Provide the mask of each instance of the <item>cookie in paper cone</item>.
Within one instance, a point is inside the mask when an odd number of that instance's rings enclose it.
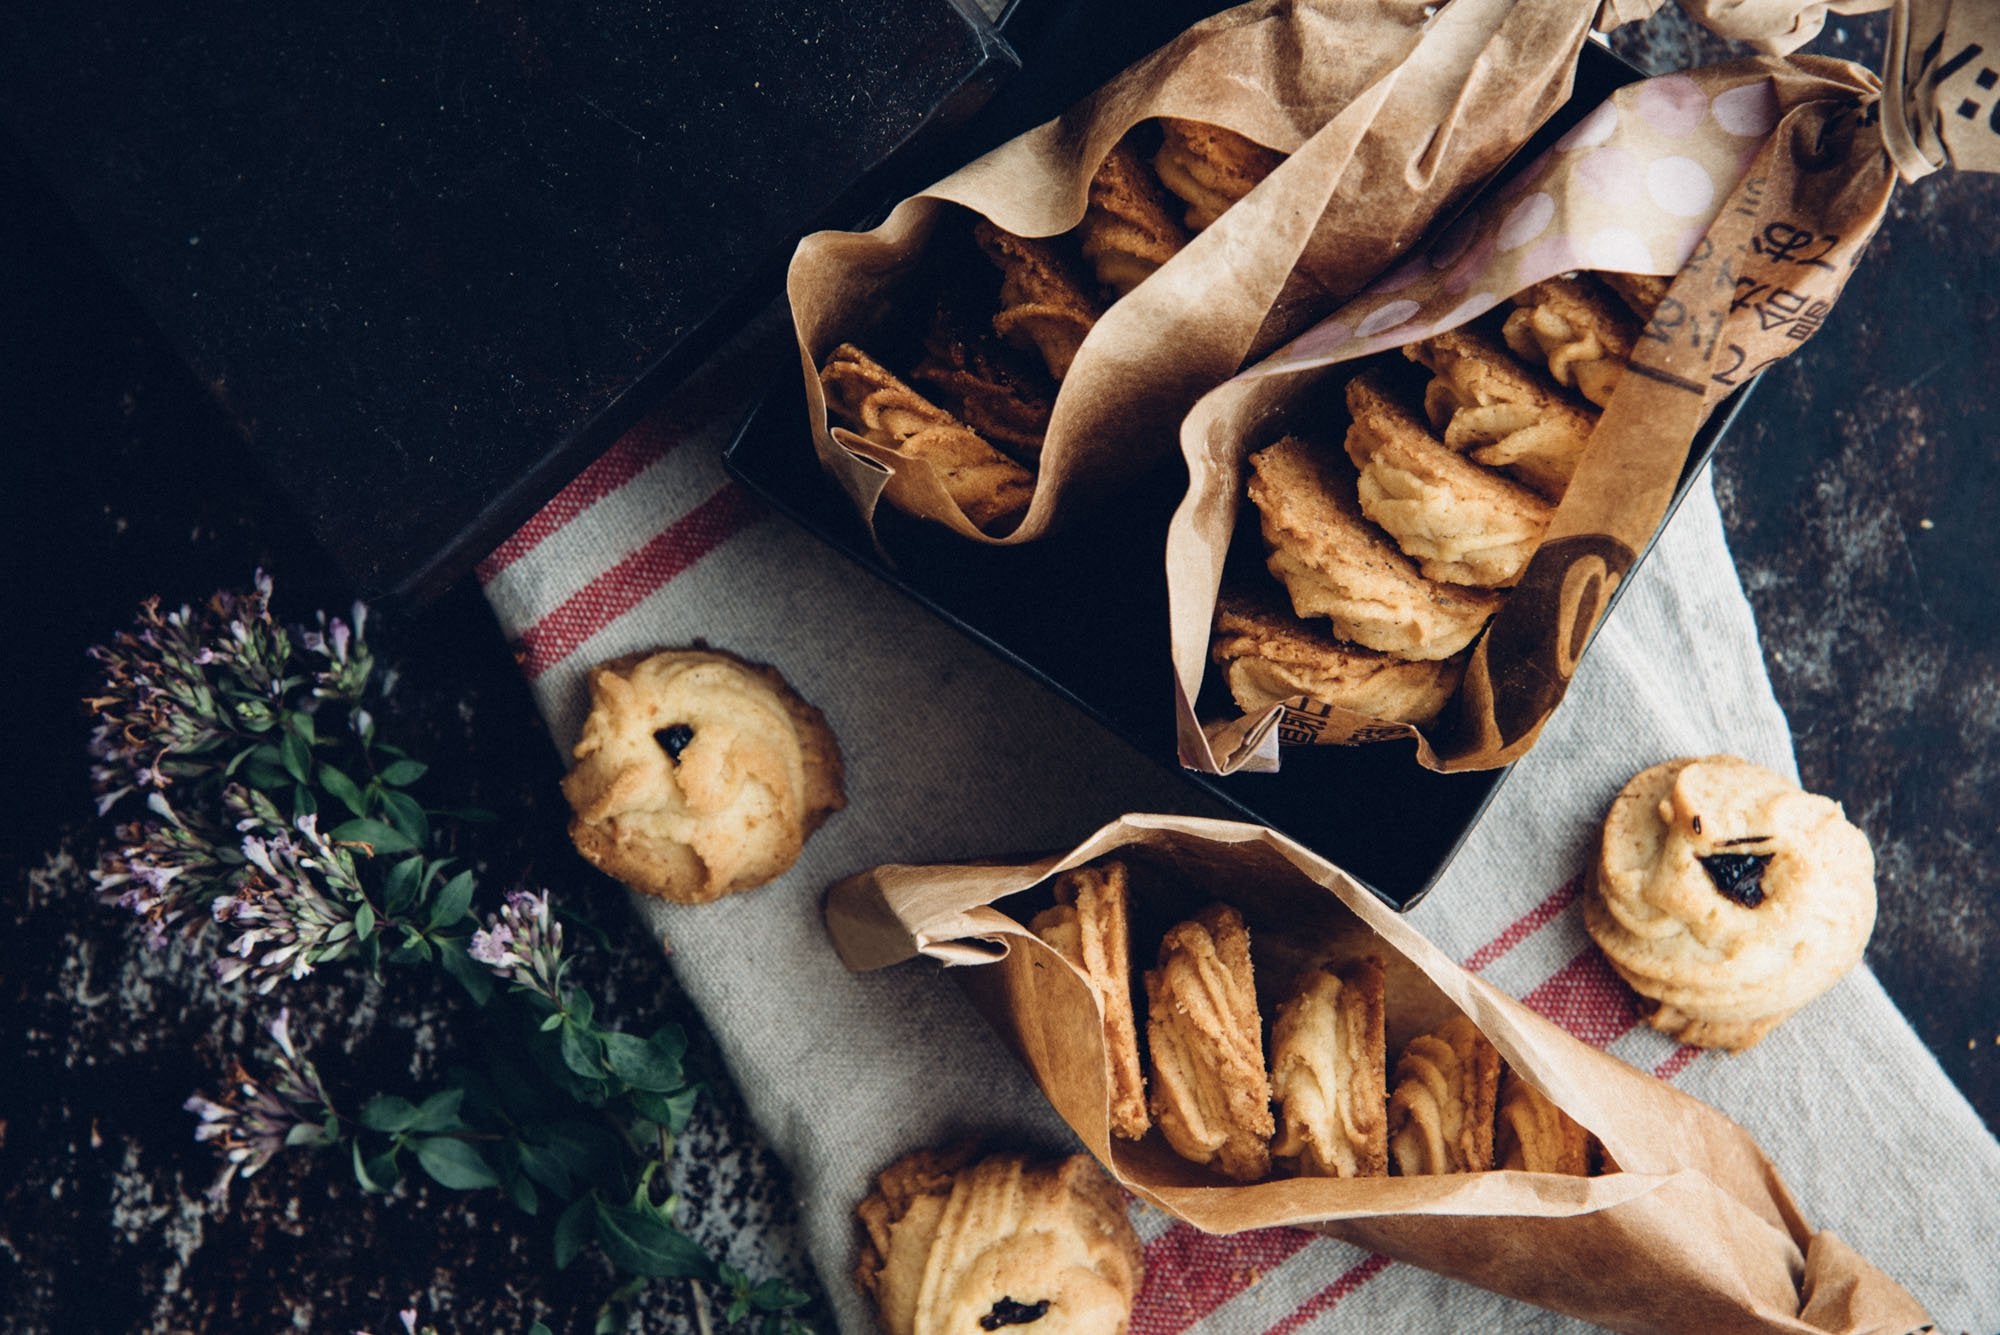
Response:
[[[1517,309],[1507,317],[1502,334],[1509,348],[1523,358],[1542,360],[1557,383],[1574,389],[1599,408],[1607,404],[1632,354],[1637,329],[1628,311],[1588,274],[1574,274],[1541,281],[1514,298]]]
[[[1221,215],[1273,172],[1283,161],[1285,156],[1224,127],[1176,117],[1162,117],[1162,144],[1154,158],[1154,166],[1163,185],[1186,204],[1184,220],[1189,231],[1200,232],[1215,223]]]
[[[1387,1146],[1384,969],[1381,959],[1369,955],[1342,968],[1321,967],[1308,974],[1305,983],[1277,1011],[1272,1034],[1272,1088],[1279,1110],[1280,1132],[1272,1151],[1280,1162],[1305,1175],[1332,1177],[1378,1176],[1388,1172]]]
[[[1501,1061],[1497,1051],[1469,1018],[1456,1015],[1434,1031],[1411,1040],[1397,1059],[1389,1109],[1389,1150],[1396,1172],[1402,1176],[1485,1171],[1493,1167],[1495,1114]]]
[[[1424,413],[1445,444],[1484,466],[1504,470],[1550,500],[1559,500],[1583,455],[1596,422],[1597,412],[1573,399],[1513,357],[1499,341],[1468,325],[1407,346],[1403,352],[1435,373],[1424,393]]]
[[[1279,599],[1246,592],[1225,592],[1218,602],[1211,654],[1224,669],[1228,688],[1240,708],[1253,713],[1297,697],[1321,701],[1373,718],[1422,723],[1435,717],[1456,691],[1462,667],[1461,657],[1438,660],[1403,659],[1349,644],[1290,614]]]
[[[1241,1182],[1265,1177],[1270,1167],[1269,1143],[1275,1129],[1270,1109],[1271,1090],[1264,1060],[1262,1029],[1253,980],[1249,934],[1237,909],[1216,904],[1169,930],[1159,946],[1159,966],[1145,975],[1148,1015],[1148,1048],[1153,1070],[1152,1114],[1169,1145],[1188,1161],[1212,1166]]]
[[[1150,1127],[1139,1049],[1130,960],[1130,881],[1126,866],[1116,861],[1063,873],[1054,886],[1055,905],[1032,918],[1028,926],[1084,975],[1100,999],[1104,1017],[1104,1035],[1112,1076],[1111,1124],[1113,1133],[1127,1139],[1140,1139]]]
[[[974,226],[973,239],[1002,274],[998,310],[993,317],[993,330],[1016,347],[1039,352],[1054,380],[1061,382],[1103,310],[1057,246],[1049,240],[1017,236],[984,219]]]
[[[1510,1068],[1502,1077],[1497,1100],[1494,1153],[1496,1166],[1502,1169],[1584,1176],[1590,1173],[1590,1134]]]
[[[1118,296],[1125,295],[1187,245],[1188,233],[1171,217],[1167,196],[1156,178],[1130,144],[1129,134],[1107,157],[1090,182],[1088,208],[1077,230],[1082,254],[1091,265],[1100,284]]]

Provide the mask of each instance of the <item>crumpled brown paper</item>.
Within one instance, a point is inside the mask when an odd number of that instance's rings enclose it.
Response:
[[[1749,44],[1761,52],[1777,55],[1789,54],[1819,34],[1828,13],[1853,14],[1872,12],[1888,7],[1891,0],[1681,0],[1681,7],[1717,35]],[[1606,0],[1598,25],[1604,32],[1628,22],[1641,21],[1665,6],[1666,0]]]
[[[1016,138],[899,205],[872,232],[818,232],[800,243],[787,277],[817,454],[870,526],[880,498],[980,543],[1021,544],[1042,536],[1059,517],[1090,505],[1170,454],[1181,417],[1196,398],[1311,317],[1298,303],[1347,295],[1413,243],[1441,210],[1490,173],[1567,98],[1576,58],[1596,9],[1595,0],[1454,0],[1440,7],[1413,0],[1260,0],[1206,20],[1125,72],[1060,118]],[[933,295],[915,283],[929,237],[956,204],[1025,237],[1068,232],[1084,215],[1088,180],[1115,142],[1140,121],[1168,115],[1221,125],[1290,155],[1283,166],[1096,322],[1059,390],[1028,514],[1011,534],[986,535],[965,518],[929,466],[830,425],[816,370],[843,340],[863,346],[894,306],[926,303]]]
[[[1831,1234],[1810,1229],[1779,1175],[1745,1130],[1712,1108],[1577,1040],[1457,965],[1336,867],[1264,827],[1187,817],[1132,815],[1104,827],[1071,851],[1023,865],[885,866],[843,882],[829,891],[825,916],[837,951],[852,970],[877,969],[920,954],[956,967],[951,974],[1019,1055],[1060,1114],[1125,1188],[1179,1219],[1211,1233],[1300,1224],[1482,1287],[1626,1332],[1830,1332],[1899,1335],[1928,1328],[1928,1318],[1912,1296]],[[1154,1133],[1135,1143],[1110,1136],[1110,1075],[1099,999],[1082,974],[1021,924],[1046,902],[1047,892],[1004,903],[1055,874],[1112,853],[1135,864],[1135,910],[1175,916],[1214,898],[1235,904],[1250,926],[1261,992],[1282,993],[1288,972],[1313,966],[1319,942],[1363,939],[1386,963],[1389,1050],[1457,1011],[1472,1019],[1512,1067],[1594,1134],[1617,1170],[1589,1179],[1509,1172],[1357,1179],[1285,1178],[1239,1186],[1175,1156]],[[1175,902],[1143,904],[1148,889]],[[1142,960],[1152,947],[1135,933]]]
[[[1882,141],[1877,80],[1857,65],[1810,56],[1784,61],[1763,57],[1645,81],[1622,89],[1541,158],[1514,173],[1436,243],[1280,352],[1204,397],[1182,425],[1191,486],[1169,529],[1167,563],[1181,761],[1206,773],[1276,768],[1278,741],[1349,742],[1413,735],[1421,764],[1443,770],[1501,767],[1526,753],[1560,699],[1610,597],[1659,528],[1699,426],[1719,399],[1801,345],[1823,322],[1884,213],[1897,174]],[[1350,363],[1467,322],[1538,279],[1573,268],[1676,275],[1601,416],[1589,447],[1534,557],[1473,652],[1455,703],[1424,729],[1377,721],[1305,699],[1249,717],[1197,717],[1216,596],[1243,500],[1243,459],[1288,430],[1338,440],[1346,425],[1337,390],[1357,370]]]

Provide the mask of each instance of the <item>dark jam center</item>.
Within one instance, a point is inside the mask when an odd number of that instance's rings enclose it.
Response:
[[[1003,1296],[994,1305],[990,1312],[979,1319],[978,1323],[982,1330],[993,1331],[1007,1326],[1026,1325],[1037,1321],[1047,1313],[1051,1301],[1045,1299],[1031,1304],[1024,1304]]]
[[[1765,897],[1760,880],[1773,854],[1733,853],[1718,853],[1698,858],[1719,893],[1747,908],[1756,908]]]
[[[694,738],[694,730],[689,724],[676,723],[654,733],[657,742],[665,751],[669,758],[677,763],[682,753]]]

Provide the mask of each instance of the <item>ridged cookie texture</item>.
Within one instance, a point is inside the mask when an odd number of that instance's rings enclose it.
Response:
[[[634,889],[681,903],[700,903],[763,884],[792,866],[809,835],[844,802],[839,747],[820,712],[798,697],[775,669],[709,650],[667,650],[615,659],[591,670],[588,680],[591,707],[562,787],[574,814],[569,834],[582,856]]]
[[[1125,864],[1114,861],[1063,872],[1054,888],[1055,904],[1032,919],[1029,926],[1083,974],[1098,997],[1103,1016],[1104,1036],[1111,1069],[1110,1125],[1113,1133],[1128,1140],[1143,1137],[1150,1126],[1139,1047],[1130,958],[1130,878]]]
[[[914,1152],[885,1169],[856,1212],[864,1236],[854,1281],[874,1303],[887,1335],[966,1335],[1023,1325],[1066,1335],[1125,1335],[1143,1275],[1143,1257],[1118,1187],[1084,1154],[1048,1163],[1018,1154],[976,1155],[963,1149]]]
[[[1485,1171],[1494,1167],[1494,1129],[1501,1061],[1497,1051],[1466,1016],[1454,1016],[1436,1029],[1410,1040],[1397,1060],[1388,1111],[1390,1154],[1397,1174],[1404,1176]]]
[[[1283,701],[1302,696],[1373,718],[1418,724],[1435,718],[1456,691],[1463,669],[1462,657],[1431,661],[1404,659],[1349,644],[1292,615],[1275,598],[1225,591],[1217,605],[1211,656],[1222,667],[1233,698],[1246,713],[1255,713]]]
[[[1781,775],[1735,756],[1676,759],[1640,772],[1619,792],[1606,819],[1585,908],[1586,927],[1618,973],[1640,994],[1652,1026],[1694,1045],[1742,1050],[1831,986],[1860,960],[1877,915],[1873,855],[1865,834],[1845,819],[1838,802],[1803,791]]]
[[[1274,1126],[1247,928],[1235,907],[1215,904],[1169,930],[1159,946],[1158,967],[1144,975],[1148,1006],[1148,1043],[1153,1075],[1151,1113],[1168,1143],[1182,1158],[1213,1166],[1237,1181],[1256,1181],[1268,1175]]]
[[[1184,221],[1189,231],[1200,232],[1209,226],[1281,164],[1286,155],[1264,147],[1224,127],[1172,117],[1162,117],[1162,144],[1154,158],[1154,167],[1163,185],[1186,204]]]
[[[1272,1151],[1281,1164],[1304,1176],[1355,1177],[1387,1174],[1386,1070],[1383,963],[1369,956],[1336,970],[1327,966],[1313,970],[1293,996],[1278,1007],[1272,1035],[1272,1089],[1279,1108],[1279,1134]]]
[[[1188,234],[1172,216],[1169,197],[1129,142],[1120,141],[1100,166],[1089,186],[1087,211],[1077,230],[1082,255],[1090,263],[1100,284],[1117,296],[1124,296],[1187,244]]]

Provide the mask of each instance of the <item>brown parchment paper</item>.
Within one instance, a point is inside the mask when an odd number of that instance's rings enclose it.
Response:
[[[1278,353],[1202,398],[1181,428],[1190,489],[1170,525],[1166,554],[1181,763],[1209,773],[1276,768],[1280,735],[1287,742],[1346,743],[1412,735],[1420,763],[1439,771],[1500,767],[1527,753],[1561,697],[1611,595],[1659,529],[1697,430],[1718,400],[1800,346],[1822,323],[1884,214],[1897,173],[1884,146],[1875,76],[1848,62],[1803,56],[1787,61],[1766,56],[1628,85],[1543,156],[1497,187],[1434,246]],[[1250,717],[1197,717],[1224,557],[1244,506],[1244,458],[1289,430],[1338,443],[1347,425],[1336,388],[1357,372],[1356,361],[1468,321],[1540,278],[1571,268],[1674,274],[1669,293],[1645,328],[1538,551],[1473,651],[1456,700],[1428,727],[1382,722],[1304,698]],[[1710,193],[1678,187],[1692,173]]]
[[[1775,1169],[1744,1130],[1715,1110],[1569,1035],[1457,965],[1336,867],[1263,826],[1184,817],[1130,814],[1065,853],[1018,865],[883,866],[834,886],[824,906],[832,942],[850,969],[874,970],[921,954],[956,967],[951,974],[1015,1050],[1060,1114],[1126,1189],[1191,1225],[1216,1234],[1281,1225],[1306,1226],[1473,1284],[1626,1332],[1918,1332],[1930,1323],[1912,1296],[1831,1234],[1811,1230]],[[1135,954],[1143,967],[1159,937],[1138,927],[1141,917],[1185,913],[1213,898],[1237,905],[1250,927],[1261,999],[1315,959],[1317,942],[1338,940],[1337,954],[1372,949],[1387,965],[1386,1017],[1390,1050],[1457,1010],[1473,1020],[1511,1066],[1595,1135],[1618,1170],[1591,1179],[1513,1172],[1363,1179],[1284,1178],[1242,1186],[1177,1158],[1154,1131],[1137,1143],[1110,1136],[1110,1076],[1098,999],[1081,974],[1021,924],[1048,901],[1026,893],[1055,873],[1113,853],[1134,863]]]
[[[1132,67],[1064,115],[1010,141],[897,206],[868,233],[820,232],[800,242],[787,276],[817,455],[871,527],[880,498],[979,543],[1024,544],[1171,454],[1182,415],[1198,396],[1312,317],[1305,305],[1349,294],[1415,241],[1438,212],[1494,170],[1568,97],[1577,52],[1597,11],[1596,0],[1452,0],[1438,8],[1416,0],[1260,0],[1212,17]],[[1062,234],[1082,220],[1090,177],[1114,144],[1138,122],[1163,115],[1221,125],[1290,155],[1283,166],[1099,319],[1059,388],[1028,513],[1012,533],[988,536],[968,521],[929,466],[830,425],[816,369],[842,340],[864,347],[891,307],[933,299],[913,283],[932,233],[955,204],[1024,237]]]

